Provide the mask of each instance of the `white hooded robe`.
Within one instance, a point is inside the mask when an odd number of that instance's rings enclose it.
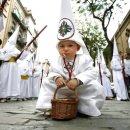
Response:
[[[77,88],[79,101],[78,107],[78,111],[81,113],[92,116],[97,116],[101,115],[100,109],[101,109],[104,103],[104,99],[105,99],[103,92],[103,88],[97,80],[98,72],[94,69],[92,60],[90,56],[85,54],[82,55],[78,54],[76,58],[74,68],[72,74],[72,78],[76,78],[81,80],[83,83],[83,85],[82,85]],[[43,80],[43,84],[40,90],[40,92],[36,106],[36,109],[51,109],[51,99],[53,98],[54,92],[56,88],[56,84],[55,83],[52,79],[52,77],[57,76],[62,76],[66,79],[69,79],[67,70],[64,67],[64,65],[62,57],[58,57],[60,58],[56,61],[57,62],[52,64],[52,69],[50,70],[49,77],[44,78]]]

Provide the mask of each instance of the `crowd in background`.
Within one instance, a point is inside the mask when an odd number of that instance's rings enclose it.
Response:
[[[6,52],[5,53],[3,49],[0,49],[1,54],[0,57],[2,59],[2,53],[4,53],[5,59],[5,60],[1,60],[0,73],[0,102],[6,102],[11,100],[24,101],[24,100],[37,99],[37,98],[39,94],[40,87],[42,86],[42,78],[47,77],[49,73],[50,65],[50,64],[47,58],[44,63],[40,63],[39,61],[35,61],[34,57],[34,53],[30,51],[24,51],[24,52],[20,58],[16,61],[15,62],[15,57],[12,57],[12,52],[11,50]],[[115,66],[112,62],[111,65],[111,70],[115,69],[113,70],[116,71],[112,73],[114,75],[111,75],[111,73],[110,69],[106,66],[105,61],[103,55],[102,56],[102,61],[103,61],[100,65],[101,73],[99,73],[99,76],[97,80],[103,85],[104,93],[106,97],[106,100],[111,100],[115,98],[118,100],[125,101],[129,100],[130,80],[130,54],[125,52],[124,57],[124,62],[116,62],[120,60],[116,58],[113,62],[117,64]],[[113,82],[109,81],[111,76],[113,76]],[[13,49],[13,53],[17,53],[14,51]],[[124,71],[124,76],[123,73],[123,69]]]
[[[102,54],[102,58],[103,62],[101,63],[100,64],[100,69],[101,73],[99,73],[99,82],[103,85],[104,93],[106,97],[107,100],[111,100],[115,98],[119,101],[129,101],[130,91],[130,53],[126,52],[122,57],[116,56],[114,56],[111,62],[109,70],[105,62],[103,55]],[[123,56],[123,60],[122,58]]]
[[[36,53],[29,51],[31,50],[25,50],[24,52],[19,59],[16,58],[19,53],[20,53],[15,46],[11,47],[8,46],[8,48],[4,48],[0,49],[0,58],[1,62],[0,71],[0,102],[6,102],[11,100],[24,101],[24,100],[37,99],[39,92],[41,86],[42,78],[48,75],[49,67],[50,65],[48,60],[46,58],[45,62],[42,63],[37,60],[37,62],[34,58],[34,54]]]

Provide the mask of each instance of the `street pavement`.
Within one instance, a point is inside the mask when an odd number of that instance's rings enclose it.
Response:
[[[29,100],[25,101],[13,101],[4,103],[0,103],[0,130],[130,130],[130,101],[122,101],[110,100],[106,100],[106,101],[101,111],[102,111],[102,115],[98,117],[83,117],[79,116],[74,119],[66,121],[57,121],[43,115],[43,113],[39,112],[35,109],[36,101],[37,100]]]

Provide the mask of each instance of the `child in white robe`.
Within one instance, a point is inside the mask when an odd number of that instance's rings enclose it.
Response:
[[[79,102],[78,103],[78,112],[86,115],[93,116],[97,116],[101,115],[100,109],[101,109],[104,103],[105,97],[104,98],[103,88],[97,80],[98,73],[93,66],[93,61],[89,54],[87,49],[81,37],[77,31],[74,25],[74,21],[73,16],[72,9],[70,5],[70,1],[68,0],[62,0],[61,3],[61,18],[59,23],[58,36],[57,34],[58,41],[56,46],[60,55],[59,55],[58,59],[55,58],[53,63],[51,63],[50,71],[48,77],[43,78],[42,84],[39,95],[38,100],[36,105],[36,109],[46,111],[44,110],[50,109],[52,108],[51,101],[53,99],[54,93],[57,87],[62,87],[58,90],[63,90],[62,93],[63,96],[73,96],[71,92],[76,89],[78,93]],[[61,91],[57,91],[61,94]],[[71,91],[68,93],[69,89]]]
[[[63,40],[58,43],[58,50],[60,54],[59,58],[56,62],[52,64],[49,76],[43,79],[43,85],[41,88],[36,107],[36,109],[44,110],[51,109],[51,99],[53,98],[54,92],[57,87],[61,87],[66,86],[70,89],[72,90],[77,89],[78,93],[79,102],[78,107],[78,111],[83,114],[85,114],[91,116],[97,116],[101,115],[100,109],[102,108],[104,101],[103,87],[100,84],[97,80],[98,72],[94,69],[93,65],[93,61],[90,55],[82,54],[76,54],[80,47],[76,42],[69,40]],[[69,66],[72,67],[68,73]],[[71,64],[68,66],[66,65]]]

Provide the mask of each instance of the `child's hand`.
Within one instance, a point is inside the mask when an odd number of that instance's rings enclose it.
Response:
[[[67,85],[67,88],[68,86],[71,90],[75,90],[78,85],[78,81],[75,79],[70,79],[72,80],[68,81],[66,85]]]
[[[58,88],[59,87],[64,87],[66,84],[65,79],[64,81],[63,77],[60,77],[56,78],[55,82]]]

